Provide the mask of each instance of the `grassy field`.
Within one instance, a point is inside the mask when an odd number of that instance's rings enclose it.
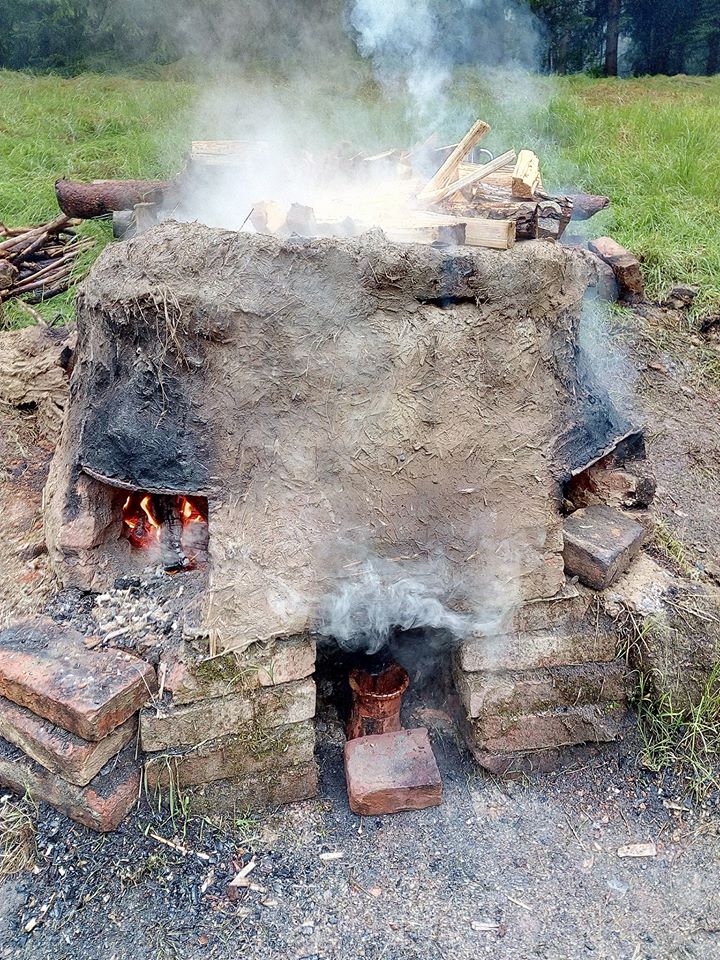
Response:
[[[720,101],[720,78],[663,77],[634,80],[596,80],[583,77],[535,80],[531,90],[513,90],[512,81],[493,85],[466,71],[454,78],[450,96],[466,116],[483,116],[494,125],[490,146],[535,146],[541,154],[546,184],[551,190],[580,189],[610,195],[613,208],[591,221],[592,232],[608,232],[643,258],[650,294],[657,297],[674,281],[700,285],[699,309],[704,313],[720,309],[720,126],[717,114]],[[0,220],[11,226],[44,220],[57,214],[53,188],[55,178],[153,177],[176,173],[192,138],[241,135],[243,97],[232,117],[198,110],[203,85],[184,80],[88,75],[67,79],[0,72]],[[343,136],[342,120],[350,117],[358,145],[371,148],[390,145],[404,134],[401,108],[382,104],[373,83],[359,84],[355,76],[340,99],[328,83],[305,94],[306,114],[331,118],[324,128],[328,139]],[[69,316],[72,299],[70,293],[41,306],[46,319]],[[107,222],[84,225],[83,232],[98,237],[97,253],[111,237]],[[24,314],[9,305],[3,321],[7,326],[28,321]],[[289,83],[277,95],[289,105],[295,92]],[[441,131],[447,137],[459,132],[454,128]]]

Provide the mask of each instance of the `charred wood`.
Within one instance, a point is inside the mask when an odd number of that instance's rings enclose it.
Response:
[[[609,197],[584,194],[576,194],[570,198],[573,202],[573,207],[572,220],[584,220],[588,219],[609,206],[610,202]]]

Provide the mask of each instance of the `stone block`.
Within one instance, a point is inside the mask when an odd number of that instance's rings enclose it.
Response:
[[[278,639],[264,643],[255,642],[237,654],[231,652],[208,661],[197,658],[188,645],[169,659],[164,689],[172,693],[173,702],[177,705],[187,704],[201,699],[223,697],[235,692],[288,683],[308,677],[315,671],[316,643],[312,637],[300,636],[287,639]]]
[[[462,643],[457,654],[457,664],[461,671],[470,673],[482,671],[493,672],[527,670],[600,662],[609,662],[615,658],[617,650],[617,637],[612,631],[602,627],[596,629],[594,625],[588,623],[579,632],[539,631],[491,637],[473,637]]]
[[[344,749],[345,770],[350,808],[357,815],[376,815],[421,809],[440,804],[442,797],[442,783],[426,728],[417,728],[390,733],[362,737],[348,741]]]
[[[566,571],[569,575],[578,577],[584,584],[598,590],[606,589],[629,565],[642,546],[645,533],[642,526],[616,509],[601,505],[597,505],[578,510],[566,518],[564,526],[565,545],[563,553]]]
[[[626,707],[611,703],[606,704],[578,706],[513,717],[495,716],[468,721],[470,739],[479,749],[491,752],[535,751],[543,749],[570,746],[591,742],[610,742],[619,739],[622,735],[627,714]]]
[[[468,717],[475,719],[492,717],[497,714],[514,715],[540,712],[602,701],[624,702],[626,698],[625,676],[626,666],[618,660],[607,663],[593,663],[528,671],[501,673],[465,673],[455,670],[456,687]]]
[[[67,816],[95,831],[108,832],[116,829],[138,799],[141,780],[140,768],[134,757],[134,747],[130,745],[124,749],[117,760],[113,760],[84,787],[69,783],[58,774],[47,770],[25,755],[16,747],[0,739],[0,785],[22,796],[29,792],[33,799],[47,803]]]
[[[62,776],[66,780],[79,786],[87,785],[106,763],[134,738],[137,728],[136,718],[132,717],[99,741],[87,741],[37,716],[27,709],[19,706],[4,698],[0,698],[0,736],[23,751],[28,756],[47,769]]]
[[[119,651],[90,651],[85,648],[79,633],[46,620],[34,620],[14,626],[0,633],[0,695],[86,740],[98,741],[127,720],[149,699],[156,688],[156,676],[152,667],[138,658]]]
[[[318,767],[314,759],[306,762],[287,766],[267,772],[246,776],[236,780],[218,780],[208,784],[186,788],[186,796],[190,798],[192,813],[210,816],[221,814],[237,815],[249,810],[266,809],[308,799],[317,796],[318,784]]]
[[[308,762],[313,759],[315,740],[314,725],[311,720],[263,731],[249,727],[236,735],[201,743],[195,747],[182,751],[147,754],[145,758],[146,785],[151,789],[168,787],[171,782],[178,788],[223,780],[243,778],[261,773],[272,773],[292,765]]]
[[[300,681],[264,688],[248,693],[238,693],[219,698],[202,700],[176,707],[172,704],[162,704],[142,710],[140,716],[140,740],[144,751],[161,751],[194,744],[238,733],[246,726],[270,729],[311,719],[315,713],[315,682],[311,677]]]

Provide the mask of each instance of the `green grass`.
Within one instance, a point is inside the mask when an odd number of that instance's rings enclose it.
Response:
[[[643,258],[650,296],[658,296],[673,282],[694,282],[702,288],[697,308],[704,313],[720,309],[720,125],[717,121],[720,79],[691,77],[597,80],[584,77],[517,79],[477,75],[469,70],[458,71],[451,86],[448,112],[437,124],[440,139],[455,137],[473,116],[483,116],[495,127],[487,140],[492,149],[529,146],[540,151],[545,182],[550,190],[584,190],[610,195],[613,207],[590,222],[594,231],[608,232]],[[258,102],[263,85],[256,74],[237,95],[229,94],[221,107],[206,105],[204,83],[174,78],[169,70],[162,80],[88,74],[73,79],[0,72],[0,220],[12,226],[41,221],[57,214],[53,185],[55,178],[161,177],[179,171],[191,138],[242,136],[246,115],[259,116]],[[345,138],[368,150],[413,141],[401,101],[386,104],[364,68],[357,66],[312,87],[282,81],[267,112],[272,127],[278,108],[285,112],[292,142],[318,148]],[[72,294],[65,294],[39,307],[47,321],[71,315]],[[98,238],[97,249],[80,264],[84,268],[111,237],[108,223],[84,224],[82,232]],[[8,305],[3,322],[8,325],[28,323],[28,315]]]
[[[697,704],[680,708],[671,692],[664,690],[658,694],[647,677],[640,673],[637,702],[638,724],[643,742],[642,764],[656,773],[671,768],[679,772],[695,799],[702,799],[712,790],[720,790],[720,664],[717,664],[708,678]]]

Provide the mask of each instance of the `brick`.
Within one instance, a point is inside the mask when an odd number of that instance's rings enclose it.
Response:
[[[603,628],[597,629],[589,624],[581,632],[541,631],[492,637],[476,637],[466,640],[460,647],[457,655],[459,668],[466,672],[486,671],[491,672],[510,671],[574,665],[592,662],[609,662],[615,658],[617,651],[617,636],[611,631]]]
[[[549,748],[572,746],[589,742],[609,742],[621,738],[628,711],[623,706],[607,705],[585,705],[514,717],[496,716],[468,721],[470,738],[479,749],[494,752],[531,751]]]
[[[596,663],[509,673],[463,673],[455,671],[456,688],[468,716],[473,719],[489,717],[498,714],[514,715],[539,712],[601,701],[626,701],[625,665],[618,660],[608,663]]]
[[[345,771],[350,808],[356,814],[369,816],[421,809],[440,804],[442,797],[442,783],[426,728],[418,728],[358,738],[346,742],[344,750]]]
[[[527,602],[520,605],[513,611],[507,622],[508,629],[496,632],[512,633],[543,630],[574,629],[582,629],[592,601],[595,595],[589,591],[566,582],[561,591],[554,596]]]
[[[637,302],[644,298],[644,283],[639,261],[632,253],[611,238],[604,236],[588,242],[588,249],[606,262],[613,270],[618,286],[621,299],[631,302]]]
[[[307,635],[281,640],[277,639],[266,643],[253,643],[238,654],[232,653],[210,660],[197,659],[188,645],[170,659],[164,688],[171,692],[175,704],[182,705],[202,699],[226,696],[231,693],[293,682],[311,676],[315,670],[316,650],[315,640]]]
[[[81,635],[75,631],[44,619],[25,622],[0,632],[0,695],[86,740],[98,741],[127,720],[145,703],[156,688],[155,672],[150,665],[134,656],[118,651],[89,651],[84,648]]]
[[[630,509],[643,509],[649,507],[653,500],[656,490],[656,481],[646,465],[633,464],[624,469],[615,465],[613,457],[609,456],[575,476],[565,488],[565,496],[577,508],[601,504],[612,507]]]
[[[159,751],[194,745],[202,741],[211,740],[236,733],[244,726],[253,725],[268,729],[311,719],[315,713],[315,684],[312,678],[295,682],[261,689],[254,692],[204,700],[177,707],[172,704],[163,704],[143,710],[140,715],[140,738],[143,751]]]
[[[595,505],[577,511],[566,518],[564,525],[564,536],[565,544],[563,552],[566,570],[569,575],[578,577],[584,584],[598,590],[606,589],[630,564],[634,556],[640,551],[644,538],[644,530],[640,525],[617,510],[603,505]]]
[[[478,749],[470,739],[469,747],[477,763],[493,775],[510,779],[521,779],[529,775],[550,773],[568,769],[578,764],[584,764],[603,753],[613,749],[614,745],[592,743],[575,746],[543,749],[525,752],[494,752]]]
[[[86,786],[109,760],[116,756],[135,736],[137,728],[136,718],[132,717],[100,741],[94,742],[85,740],[37,716],[27,709],[19,706],[4,698],[0,698],[0,736],[23,751],[28,756],[48,770],[59,774],[66,780],[79,786]]]
[[[171,781],[179,788],[281,770],[293,764],[308,762],[313,759],[315,740],[314,724],[310,721],[264,731],[255,730],[249,727],[240,734],[202,743],[188,750],[145,755],[146,782],[149,788],[167,788]]]
[[[138,799],[141,777],[139,764],[134,760],[134,749],[131,744],[123,750],[117,761],[113,760],[84,787],[69,783],[56,773],[50,772],[22,753],[19,749],[0,739],[0,785],[20,795],[30,794],[34,799],[47,803],[72,819],[98,832],[108,832],[116,829]]]
[[[193,813],[198,815],[237,814],[249,810],[265,809],[309,799],[318,795],[318,765],[312,760],[264,773],[247,776],[234,780],[220,780],[194,787],[186,788],[186,794],[190,799]]]

